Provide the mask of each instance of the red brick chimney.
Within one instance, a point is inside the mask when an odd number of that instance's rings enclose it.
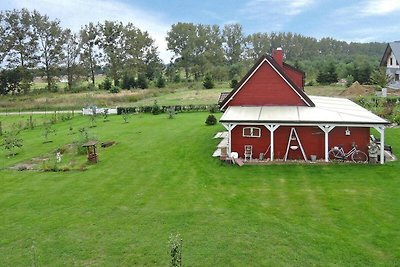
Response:
[[[283,65],[283,52],[282,48],[279,47],[275,50],[273,50],[272,56],[275,61],[282,67]]]

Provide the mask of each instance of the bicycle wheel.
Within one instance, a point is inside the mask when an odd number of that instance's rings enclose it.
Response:
[[[344,156],[342,152],[338,149],[332,148],[334,149],[332,149],[328,152],[329,160],[331,161],[335,161],[342,160]]]
[[[360,163],[367,163],[368,159],[368,156],[363,151],[357,150],[352,154],[352,156],[351,157],[353,161],[353,162]]]

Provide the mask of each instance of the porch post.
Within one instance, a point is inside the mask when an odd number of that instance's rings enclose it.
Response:
[[[228,124],[228,154],[230,157],[232,150],[231,152],[232,148],[231,133],[234,128],[235,128],[237,124],[230,124],[232,123]]]
[[[385,126],[381,125],[382,126],[374,126],[374,127],[380,134],[380,164],[384,164],[384,143],[385,145],[384,140],[385,136],[384,129],[385,131]]]
[[[324,144],[325,150],[325,162],[329,162],[329,154],[328,156],[329,148],[329,132],[336,126],[328,125],[318,125],[318,126],[325,134],[325,146]]]
[[[265,126],[270,132],[270,160],[273,161],[274,159],[274,131],[281,125],[267,124]]]

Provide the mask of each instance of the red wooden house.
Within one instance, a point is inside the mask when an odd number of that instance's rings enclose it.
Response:
[[[308,96],[304,91],[304,72],[297,69],[283,62],[283,50],[278,48],[274,51],[272,56],[266,55],[261,57],[233,90],[221,101],[220,106],[224,113],[220,121],[228,131],[228,153],[237,152],[241,158],[258,158],[261,153],[272,161],[278,159],[288,160],[293,159],[300,159],[309,160],[313,154],[318,159],[329,160],[328,152],[332,146],[342,145],[345,151],[352,149],[352,144],[356,144],[359,149],[367,153],[370,140],[370,128],[375,128],[380,134],[382,144],[380,151],[381,164],[384,160],[384,132],[385,126],[388,122],[347,99],[315,96]]]

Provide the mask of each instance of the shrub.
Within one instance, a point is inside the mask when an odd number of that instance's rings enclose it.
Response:
[[[120,92],[120,88],[117,86],[112,86],[112,87],[110,90],[109,89],[110,93],[119,93]]]
[[[238,82],[238,80],[236,79],[232,79],[230,83],[230,87],[233,88],[235,88],[237,86]]]
[[[148,88],[148,81],[145,75],[143,74],[139,74],[138,78],[136,83],[139,88],[144,89]]]
[[[161,109],[159,105],[158,106],[156,99],[154,102],[154,106],[153,104],[151,112],[153,115],[157,115],[161,113]]]
[[[106,77],[102,84],[102,89],[107,90],[107,91],[111,89],[112,87],[112,83],[110,79],[108,78],[110,77]]]
[[[214,88],[214,83],[212,79],[212,76],[209,74],[208,73],[205,77],[205,78],[203,82],[203,87],[206,89],[210,89]]]
[[[217,120],[215,116],[211,114],[211,115],[208,116],[205,122],[207,125],[215,125],[217,122]]]
[[[209,107],[209,112],[212,113],[217,113],[219,110],[219,106],[217,105],[213,105]]]
[[[159,88],[164,88],[165,86],[165,79],[161,76],[159,76],[157,80],[156,86]]]
[[[351,86],[352,85],[354,81],[354,77],[352,75],[348,75],[346,78],[346,84],[345,84],[347,88]]]

